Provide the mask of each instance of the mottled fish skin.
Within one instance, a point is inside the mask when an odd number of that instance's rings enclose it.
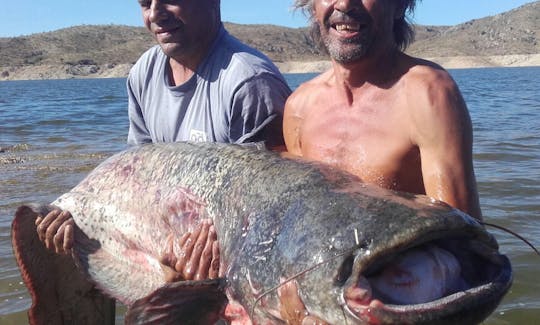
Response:
[[[297,278],[301,296],[310,312],[334,324],[379,323],[471,324],[479,322],[493,311],[510,286],[512,274],[508,260],[497,252],[498,247],[494,238],[472,218],[446,205],[423,196],[396,193],[361,183],[356,177],[328,167],[281,157],[277,154],[234,145],[175,143],[147,145],[126,150],[108,159],[71,191],[61,196],[53,204],[70,211],[85,236],[76,235],[75,252],[77,264],[104,292],[128,305],[146,306],[169,296],[171,301],[185,301],[184,283],[167,284],[158,259],[170,246],[172,238],[178,238],[206,218],[213,218],[221,249],[221,265],[227,285],[223,289],[229,301],[239,303],[251,314],[254,323],[280,323],[277,292],[261,295],[282,281],[320,262],[332,260]],[[449,237],[458,238],[465,243],[470,240],[481,243],[494,263],[492,276],[464,294],[457,293],[440,301],[411,308],[387,305],[367,311],[361,315],[353,313],[344,303],[343,292],[346,286],[354,285],[361,273],[387,256],[428,241]],[[154,306],[160,315],[139,316],[134,308],[128,317],[142,323],[147,318],[165,319],[175,313],[175,303],[165,306]],[[336,275],[348,261],[353,261],[350,272],[342,279],[337,280]],[[219,298],[210,314],[222,312]],[[176,241],[173,251],[180,252]],[[481,264],[470,264],[473,270]],[[470,257],[479,257],[475,251]]]

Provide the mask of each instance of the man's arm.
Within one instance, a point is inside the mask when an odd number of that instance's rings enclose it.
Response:
[[[128,136],[127,141],[129,145],[135,145],[145,143],[151,143],[152,141],[151,137],[145,123],[143,114],[142,109],[136,96],[133,89],[131,75],[130,75],[126,83],[128,98],[128,113],[129,123]]]
[[[418,92],[419,87],[417,82],[415,93],[420,95],[410,96],[409,107],[413,107],[412,111],[414,127],[413,140],[418,146],[420,151],[422,172],[426,195],[445,202],[452,206],[465,212],[478,219],[482,219],[477,190],[472,157],[472,125],[466,105],[458,88],[446,71],[433,69],[429,76],[423,75],[423,80],[419,82],[424,91]],[[408,93],[412,93],[410,89]]]
[[[301,113],[304,100],[303,88],[301,86],[289,97],[285,105],[283,123],[283,133],[287,150],[288,153],[295,156],[302,156],[301,141],[301,127],[303,120]]]
[[[282,128],[283,110],[286,100],[290,93],[289,87],[279,78],[269,73],[265,73],[254,77],[244,82],[234,93],[229,114],[229,140],[231,143],[264,142],[268,148],[277,150],[284,145]]]

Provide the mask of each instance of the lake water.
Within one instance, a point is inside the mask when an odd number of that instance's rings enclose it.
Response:
[[[10,225],[16,207],[27,202],[49,202],[75,185],[98,163],[113,153],[124,148],[128,125],[127,121],[125,79],[92,79],[86,80],[12,81],[0,83],[0,324],[27,324],[26,311],[31,302],[13,257],[10,238]],[[454,70],[450,71],[460,87],[470,110],[474,128],[474,162],[485,221],[507,227],[527,238],[536,246],[540,248],[540,67],[528,68],[499,68]],[[493,230],[502,250],[511,259],[514,270],[514,284],[507,296],[485,324],[538,324],[540,320],[540,259],[531,249],[511,235],[497,230]],[[293,89],[304,80],[312,78],[314,74],[290,74],[285,76]]]

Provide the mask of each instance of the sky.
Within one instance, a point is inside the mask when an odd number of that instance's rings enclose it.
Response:
[[[142,26],[140,8],[136,0],[79,0],[23,1],[3,0],[0,12],[0,37],[12,37],[56,30],[62,28],[78,25],[108,24]],[[529,0],[423,0],[418,2],[412,22],[423,25],[453,25],[476,19],[501,13],[535,1]],[[292,11],[293,0],[221,0],[222,20],[242,24],[254,24],[258,23],[278,25],[292,27],[302,27],[307,25],[307,20],[301,11]]]

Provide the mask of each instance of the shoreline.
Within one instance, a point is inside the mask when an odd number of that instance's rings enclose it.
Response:
[[[32,65],[17,67],[0,67],[0,81],[15,80],[39,80],[62,79],[87,78],[122,78],[127,77],[131,64],[104,65]],[[531,67],[540,66],[540,54],[519,54],[517,55],[481,56],[426,57],[425,59],[432,61],[447,69],[485,68],[494,67]],[[330,61],[326,60],[320,61],[298,61],[276,62],[275,63],[282,73],[320,73],[330,68]]]
[[[464,56],[442,57],[426,57],[422,59],[425,59],[436,63],[447,69],[489,68],[500,67],[533,67],[540,66],[540,54],[520,54],[517,55],[483,56]],[[305,62],[292,61],[288,62],[275,62],[282,73],[320,73],[330,68],[330,61],[317,61]]]

